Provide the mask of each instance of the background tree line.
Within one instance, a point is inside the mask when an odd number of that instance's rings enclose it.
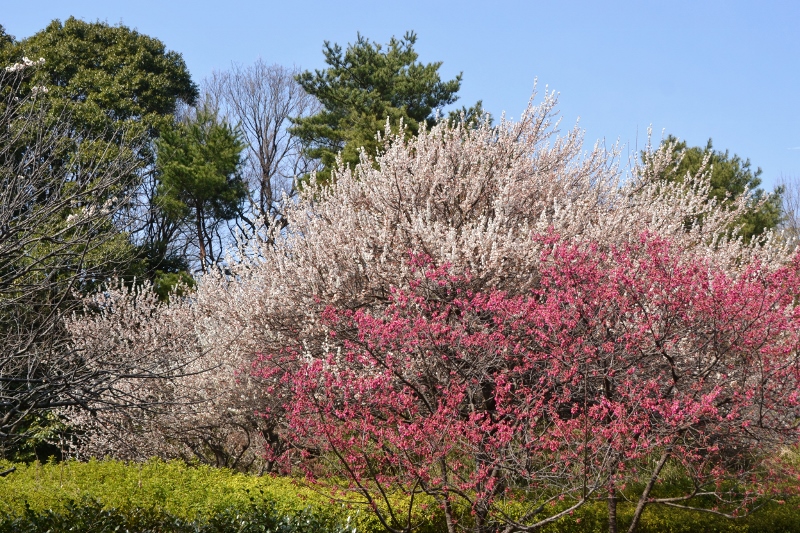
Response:
[[[0,29],[0,57],[7,65],[26,57],[44,58],[47,64],[23,83],[22,92],[39,85],[48,87],[49,124],[68,123],[73,137],[88,133],[120,143],[123,138],[141,140],[135,152],[138,167],[130,181],[132,194],[113,222],[128,237],[130,257],[124,275],[152,279],[163,293],[179,279],[189,283],[191,276],[222,260],[225,250],[233,245],[238,232],[250,234],[275,221],[286,224],[282,206],[284,195],[290,200],[314,170],[318,181],[327,182],[338,155],[348,166],[357,164],[362,147],[370,157],[381,150],[376,134],[385,132],[387,122],[394,133],[403,121],[405,134],[413,137],[421,126],[430,127],[441,118],[457,119],[463,112],[468,121],[488,118],[480,103],[444,114],[444,108],[456,102],[462,76],[443,81],[438,73],[441,62],[422,64],[413,48],[417,37],[411,32],[382,46],[361,35],[345,48],[325,41],[323,51],[327,68],[311,72],[258,62],[253,65],[234,65],[196,84],[179,53],[166,50],[162,42],[123,26],[84,22],[73,18],[52,24],[32,37],[17,40]],[[681,162],[662,179],[679,180],[704,166],[712,173],[710,196],[721,202],[736,200],[748,188],[755,207],[743,233],[747,239],[792,218],[781,204],[780,188],[769,199],[759,187],[761,169],[752,170],[749,161],[713,149],[710,141],[705,148],[676,143],[672,149],[683,154]],[[673,143],[671,135],[662,142]]]

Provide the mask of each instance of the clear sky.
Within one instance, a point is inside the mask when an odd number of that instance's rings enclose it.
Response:
[[[197,83],[216,69],[226,69],[232,62],[249,63],[257,59],[307,69],[323,68],[322,43],[326,40],[344,45],[355,40],[357,32],[381,44],[412,29],[418,36],[416,48],[422,62],[442,61],[441,74],[446,80],[463,71],[460,107],[482,99],[488,111],[517,118],[528,102],[535,79],[559,93],[564,127],[571,127],[580,116],[580,125],[586,132],[587,150],[597,139],[612,144],[619,139],[631,151],[644,145],[650,124],[658,141],[664,131],[701,146],[711,137],[716,148],[730,150],[763,169],[764,186],[769,190],[779,177],[800,178],[800,2],[795,0],[723,1],[505,1],[382,1],[159,0],[33,0],[7,3],[0,11],[0,24],[19,39],[41,31],[52,19],[78,18],[125,25],[162,40],[168,48],[181,53]]]

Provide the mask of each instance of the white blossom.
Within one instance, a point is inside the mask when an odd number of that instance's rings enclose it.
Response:
[[[39,66],[45,63],[45,59],[40,57],[39,59],[35,61],[30,59],[27,57],[23,57],[21,63],[15,63],[9,66],[5,66],[5,71],[10,72],[14,72],[21,71],[25,69],[30,67]]]

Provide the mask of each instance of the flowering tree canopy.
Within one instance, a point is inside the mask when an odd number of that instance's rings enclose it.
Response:
[[[204,391],[189,410],[174,410],[170,426],[192,428],[197,439],[237,434],[226,415],[249,410],[263,414],[262,422],[244,421],[269,447],[271,460],[315,474],[337,472],[348,478],[362,498],[380,512],[387,527],[402,531],[415,525],[385,502],[381,490],[390,487],[436,499],[444,508],[451,528],[531,530],[592,498],[623,495],[673,505],[693,504],[683,499],[720,490],[726,478],[743,484],[737,498],[716,511],[729,514],[755,498],[753,482],[770,464],[767,458],[779,445],[794,442],[794,388],[796,264],[790,244],[770,231],[747,243],[738,237],[736,222],[753,203],[746,196],[722,205],[710,198],[708,178],[702,174],[667,183],[658,177],[677,164],[670,146],[645,151],[644,164],[621,171],[617,151],[596,146],[585,154],[579,129],[559,134],[553,94],[528,108],[519,122],[439,124],[409,139],[388,129],[377,159],[363,155],[355,169],[342,164],[330,185],[310,184],[275,224],[241,248],[225,273],[204,275],[190,299],[174,302],[155,319],[161,331],[176,331],[186,356],[202,368],[249,369],[257,353],[256,373],[240,372],[233,387],[215,385],[233,377],[233,370],[197,374],[185,390]],[[670,501],[652,488],[666,464],[687,471],[694,487]],[[75,331],[126,330],[125,313],[108,312],[89,327],[74,323]],[[151,442],[176,442],[163,425],[130,421],[127,427],[148,427]],[[148,349],[156,352],[175,339],[137,333]],[[136,306],[135,298],[120,298],[120,307]],[[139,328],[157,327],[144,319]]]

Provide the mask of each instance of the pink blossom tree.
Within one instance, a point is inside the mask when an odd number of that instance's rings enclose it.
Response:
[[[415,496],[432,496],[444,511],[449,531],[530,531],[566,517],[592,498],[608,498],[610,531],[616,531],[616,504],[619,492],[638,503],[629,531],[635,531],[646,504],[660,504],[730,515],[742,513],[775,490],[777,451],[797,442],[800,313],[795,306],[800,287],[800,259],[770,272],[755,260],[733,275],[663,239],[644,233],[635,242],[611,246],[540,236],[539,267],[530,291],[515,295],[493,289],[477,292],[469,289],[475,277],[432,263],[428,256],[412,255],[408,263],[413,274],[409,283],[391,290],[387,307],[350,309],[327,305],[319,315],[327,336],[320,344],[298,343],[262,357],[262,376],[268,380],[278,378],[292,391],[285,409],[296,452],[283,455],[290,465],[294,459],[308,473],[341,476],[371,505],[388,531],[413,531]],[[656,486],[668,462],[692,482],[681,494],[659,495]],[[409,496],[398,509],[391,497],[399,491]],[[697,505],[700,496],[715,497],[715,505]]]

